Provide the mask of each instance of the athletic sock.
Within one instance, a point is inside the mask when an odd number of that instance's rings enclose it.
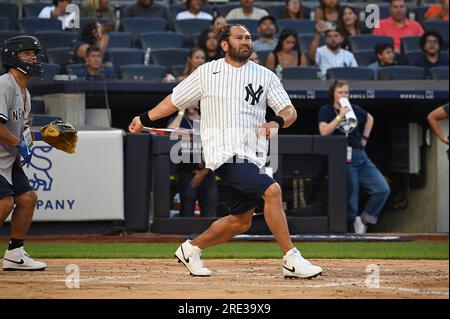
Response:
[[[8,250],[12,250],[18,248],[23,247],[24,243],[24,240],[22,239],[17,239],[11,238],[9,243]]]

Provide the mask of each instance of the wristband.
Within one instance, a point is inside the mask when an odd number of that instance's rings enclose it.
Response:
[[[149,112],[145,112],[139,115],[139,116],[141,123],[144,127],[152,127],[152,125],[153,121],[149,118],[148,113]]]
[[[339,124],[342,120],[342,117],[339,115],[338,116],[337,114],[336,119]]]
[[[280,116],[276,116],[274,117],[270,120],[276,122],[279,126],[279,128],[283,128],[284,124],[284,119]]]

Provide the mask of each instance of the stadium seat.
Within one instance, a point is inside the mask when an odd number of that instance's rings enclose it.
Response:
[[[375,76],[374,71],[368,68],[364,67],[339,67],[337,68],[331,68],[327,70],[326,75],[327,80],[374,80]]]
[[[355,52],[366,50],[374,50],[375,46],[379,44],[386,43],[393,45],[393,38],[388,36],[382,36],[376,35],[365,34],[361,35],[357,35],[351,36],[349,38],[350,51]]]
[[[44,65],[44,73],[42,77],[42,78],[47,80],[51,80],[55,77],[54,76],[61,73],[61,68],[58,64],[46,63]]]
[[[414,9],[415,16],[416,20],[417,21],[423,24],[423,23],[425,20],[425,14],[429,7],[430,6],[421,5],[423,6],[419,6]]]
[[[257,33],[258,24],[259,22],[258,20],[244,19],[234,19],[236,20],[231,20],[227,21],[228,23],[233,24],[240,24],[246,26],[250,33]]]
[[[85,64],[83,63],[73,63],[75,64],[70,64],[66,66],[67,72],[67,73],[72,75],[75,74],[80,73],[83,68],[84,68]]]
[[[52,6],[51,0],[47,2],[37,2],[27,3],[23,4],[22,11],[22,17],[38,17],[43,8],[48,6]]]
[[[305,19],[281,19],[277,21],[277,23],[279,32],[286,28],[290,28],[295,30],[296,31],[298,35],[303,34],[314,34],[316,31],[316,27],[315,29],[316,22],[311,20]]]
[[[12,37],[19,36],[19,35],[23,35],[24,33],[19,31],[7,30],[0,30],[0,47],[1,47],[4,41]]]
[[[167,27],[167,23],[165,19],[159,18],[132,17],[134,18],[124,18],[122,21],[122,25],[124,30],[132,35],[134,43],[138,42],[140,34],[144,33],[153,32],[159,32],[166,31]]]
[[[303,52],[303,53],[307,54],[308,51],[315,35],[316,34],[302,34],[298,36],[298,41],[299,39],[300,46]],[[325,45],[325,41],[323,36],[322,36],[319,41],[319,46]]]
[[[172,75],[176,78],[177,78],[183,73],[185,66],[185,64],[180,64],[182,65],[174,65],[171,67]]]
[[[152,50],[152,54],[151,56],[153,64],[158,65],[166,66],[167,68],[171,68],[171,66],[185,64],[186,62],[189,51],[188,49],[178,48],[170,48],[166,49],[158,49]]]
[[[219,12],[220,12],[220,15],[226,17],[226,16],[232,9],[240,7],[240,6],[239,2],[230,2],[222,4],[217,7]]]
[[[160,32],[151,32],[147,33],[140,34],[140,40],[142,47],[144,51],[149,47],[152,49],[169,48],[183,48],[185,43],[185,37],[182,33]]]
[[[33,99],[32,97],[31,102],[31,113],[34,114],[45,114],[45,105],[42,99]]]
[[[447,47],[448,46],[449,40],[449,23],[448,21],[440,20],[432,20],[428,21],[424,21],[423,24],[425,30],[434,30],[440,33],[444,39],[446,43]]]
[[[410,36],[408,37],[404,37],[400,39],[401,48],[400,53],[401,51],[401,56],[405,56],[407,52],[415,51],[419,51],[421,50],[420,45],[420,37],[418,36]]]
[[[120,67],[121,75],[124,80],[141,80],[158,81],[162,81],[167,72],[167,68],[165,66],[155,65],[144,65],[140,64],[136,65],[124,65]]]
[[[429,73],[430,71],[431,78],[435,80],[449,80],[449,67],[447,66],[443,66],[439,67],[436,67],[430,68]]]
[[[211,21],[207,20],[191,19],[187,19],[185,20],[178,20],[174,21],[174,24],[176,32],[179,32],[183,34],[187,37],[192,37],[193,34],[200,33],[204,30],[209,29],[211,24]],[[150,30],[153,31],[159,31],[157,30]]]
[[[5,17],[0,17],[0,30],[9,30],[10,26],[9,25],[9,19]]]
[[[31,33],[39,31],[53,31],[62,30],[62,23],[60,20],[50,19],[43,19],[36,17],[28,17],[24,18],[18,19],[18,23],[20,30],[27,33]]]
[[[406,53],[403,57],[402,61],[403,63],[401,64],[405,64],[413,66],[417,64],[417,61],[423,58],[423,52],[420,50],[413,50],[415,51],[410,51]]]
[[[134,48],[112,48],[108,50],[111,54],[113,59],[113,65],[116,74],[120,74],[120,68],[122,65],[133,64],[143,64],[144,60],[144,51],[140,49]]]
[[[111,48],[131,48],[132,46],[132,36],[130,33],[124,32],[110,32],[109,34],[108,32],[109,38],[108,47]]]
[[[367,66],[377,61],[376,55],[374,51],[375,50],[361,50],[363,51],[358,51],[354,53],[354,55],[357,61],[359,66]]]
[[[95,17],[97,18],[89,17],[83,17],[85,18],[80,18],[80,31],[88,24],[92,23],[96,21],[100,23],[102,25],[113,22],[113,20],[107,18],[103,18]]]
[[[422,67],[408,66],[392,66],[388,67],[381,68],[378,72],[378,79],[381,80],[418,80],[425,79],[425,71]]]
[[[49,63],[58,65],[61,67],[61,71],[63,74],[66,73],[66,66],[71,63],[72,63],[73,59],[73,49],[70,47],[62,47],[58,48],[53,48],[46,50],[46,55]]]
[[[0,17],[4,17],[9,19],[9,29],[12,30],[16,30],[17,28],[17,24],[18,14],[19,10],[18,5],[11,3],[6,3],[0,2]]]
[[[260,62],[259,63],[259,64],[265,66],[266,64],[266,62],[268,55],[272,52],[274,51],[270,50],[262,50],[260,51],[256,51],[257,54]]]
[[[283,80],[315,80],[320,79],[321,73],[321,72],[320,68],[314,67],[285,67],[282,72],[282,76]]]
[[[33,33],[34,36],[38,38],[43,48],[44,52],[49,49],[53,48],[64,47],[73,47],[78,40],[78,33],[73,32],[69,31],[38,31]]]

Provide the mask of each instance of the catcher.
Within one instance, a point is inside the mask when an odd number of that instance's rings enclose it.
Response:
[[[0,227],[12,212],[11,225],[11,238],[3,259],[3,270],[45,270],[46,264],[35,260],[24,251],[24,239],[31,223],[37,199],[36,193],[31,189],[28,179],[23,170],[22,166],[31,162],[32,153],[30,149],[33,140],[43,139],[56,148],[64,150],[70,153],[74,152],[77,138],[76,131],[70,124],[60,121],[55,121],[36,132],[31,132],[27,125],[31,108],[29,92],[26,87],[31,76],[41,76],[43,72],[43,64],[38,57],[41,47],[39,42],[34,36],[16,36],[5,41],[2,48],[3,66],[7,73],[0,77]],[[19,156],[23,158],[22,163]]]

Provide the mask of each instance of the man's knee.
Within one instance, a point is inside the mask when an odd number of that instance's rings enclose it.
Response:
[[[33,191],[29,191],[15,198],[18,205],[30,207],[31,206],[35,207],[37,200],[37,194]]]
[[[244,233],[249,230],[252,224],[253,209],[251,213],[252,214],[248,213],[237,215],[230,215],[234,225],[234,228],[240,233]]]
[[[264,200],[270,200],[281,199],[282,193],[280,185],[277,183],[273,183],[272,185],[267,188],[263,195]]]

